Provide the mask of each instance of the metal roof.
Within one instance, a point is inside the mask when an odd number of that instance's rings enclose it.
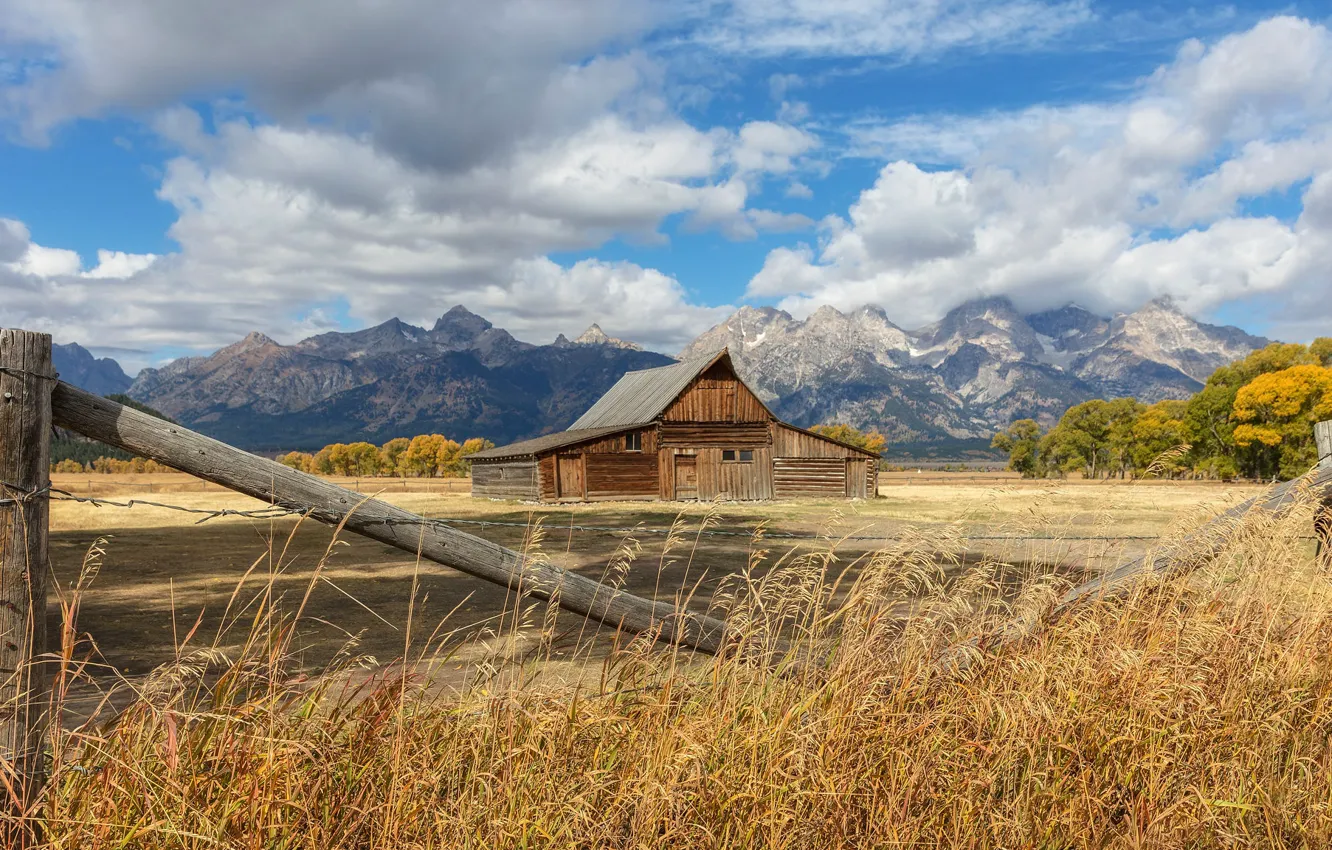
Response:
[[[562,431],[535,438],[481,451],[468,456],[468,460],[484,460],[504,458],[533,456],[542,452],[563,447],[609,435],[627,429],[623,427],[605,427],[601,428]]]
[[[625,427],[650,423],[668,407],[688,386],[696,377],[719,360],[729,355],[724,349],[703,358],[693,359],[662,367],[625,373],[618,382],[571,426],[570,430],[616,426]]]

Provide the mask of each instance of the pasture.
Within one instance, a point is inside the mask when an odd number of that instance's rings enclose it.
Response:
[[[468,497],[466,479],[333,479],[426,516],[458,520],[460,529],[517,549],[536,546],[556,564],[599,578],[624,547],[641,547],[624,574],[624,586],[635,594],[670,599],[689,597],[689,606],[705,610],[725,576],[739,573],[756,549],[769,550],[769,563],[794,553],[831,550],[854,573],[867,554],[910,539],[935,541],[959,556],[951,572],[991,555],[1031,571],[1073,574],[1137,555],[1173,525],[1203,519],[1256,492],[1255,486],[1168,482],[1030,482],[999,474],[886,473],[876,500],[701,504],[636,502],[537,506]],[[302,593],[315,565],[329,555],[309,604],[302,662],[315,669],[325,664],[351,634],[359,636],[360,651],[384,660],[402,656],[409,605],[414,610],[416,641],[426,640],[439,624],[462,635],[496,629],[514,602],[505,590],[350,533],[331,548],[333,530],[312,521],[217,518],[200,523],[200,516],[150,506],[116,507],[57,501],[52,507],[51,552],[56,578],[67,585],[77,576],[88,548],[100,537],[107,537],[106,554],[94,589],[82,602],[81,622],[111,666],[136,676],[174,658],[177,643],[198,621],[200,637],[212,638],[237,584],[249,570],[251,587],[270,587],[277,593]],[[247,510],[263,506],[254,500],[183,474],[53,476],[54,486],[74,494],[118,501],[141,499],[203,510]],[[681,519],[680,541],[667,553],[664,533]],[[594,630],[566,614],[574,636],[587,636]],[[235,650],[242,635],[237,632],[220,645]],[[751,539],[761,524],[763,541]],[[704,516],[711,527],[699,535]]]

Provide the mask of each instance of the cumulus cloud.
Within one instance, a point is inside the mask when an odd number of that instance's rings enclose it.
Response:
[[[158,194],[178,211],[169,233],[181,250],[161,258],[104,251],[87,271],[75,253],[33,244],[22,234],[5,283],[62,297],[60,325],[68,336],[102,344],[216,346],[256,327],[278,338],[330,327],[329,303],[343,304],[355,322],[376,322],[394,315],[425,323],[459,301],[537,339],[580,330],[593,320],[669,351],[681,346],[717,311],[697,306],[679,283],[658,272],[625,264],[558,266],[546,258],[551,252],[592,250],[615,236],[660,242],[662,221],[679,216],[692,229],[716,228],[735,239],[813,226],[809,218],[750,206],[770,174],[794,179],[806,168],[819,140],[787,122],[758,121],[732,129],[691,127],[664,105],[653,60],[631,46],[654,22],[652,5],[640,0],[501,0],[439,4],[422,0],[241,2],[221,11],[194,4],[133,0],[112,4],[70,0],[0,0],[0,43],[46,56],[0,89],[0,117],[33,141],[70,119],[127,112],[140,115],[179,153],[166,163]],[[42,322],[48,311],[17,299],[7,305],[11,321]],[[200,110],[180,103],[238,92],[246,99]],[[651,304],[650,321],[630,317]]]
[[[966,298],[1004,293],[1033,310],[1075,301],[1101,310],[1132,309],[1151,297],[1168,293],[1190,310],[1205,312],[1225,302],[1264,297],[1277,330],[1307,316],[1306,307],[1332,316],[1332,305],[1308,303],[1309,292],[1325,291],[1332,260],[1325,193],[1332,178],[1332,35],[1323,26],[1295,18],[1274,18],[1208,47],[1192,40],[1123,102],[1035,108],[980,117],[924,116],[891,124],[854,126],[848,142],[856,154],[890,159],[849,211],[821,222],[818,245],[773,251],[749,285],[750,295],[781,298],[783,306],[803,313],[824,302],[848,309],[867,303],[893,304],[894,317],[909,324],[928,322]],[[1247,212],[1252,200],[1293,192],[1303,198],[1303,213],[1284,219]]]
[[[222,5],[149,0],[0,0],[0,38],[14,50],[40,57],[2,94],[6,112],[35,140],[71,118],[97,117],[118,109],[148,113],[184,99],[243,91],[251,104],[280,123],[296,123],[314,115],[356,132],[368,132],[396,157],[439,168],[464,168],[503,154],[526,138],[575,129],[638,83],[637,58],[616,47],[651,25],[651,8],[644,0],[497,0],[440,3],[429,0],[292,0],[280,3],[240,0]]]

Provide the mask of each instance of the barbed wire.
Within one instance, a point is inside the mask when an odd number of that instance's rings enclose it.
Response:
[[[0,373],[8,374],[14,377],[30,377],[57,382],[59,381],[59,373],[50,374],[50,375],[12,367],[0,366]]]
[[[183,506],[148,500],[134,499],[119,501],[80,496],[48,485],[47,489],[55,501],[67,501],[90,504],[96,507],[119,507],[128,509],[138,506],[153,507],[203,516],[194,524],[200,524],[212,519],[223,517],[236,517],[256,519],[271,519],[297,515],[303,515],[310,512],[281,507],[276,505],[261,509],[241,510],[225,508],[212,509]]]

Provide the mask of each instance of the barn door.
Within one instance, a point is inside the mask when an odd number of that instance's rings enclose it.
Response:
[[[694,455],[675,455],[674,477],[675,483],[675,500],[698,500],[697,457]]]
[[[868,472],[868,459],[849,459],[847,463],[846,480],[846,494],[848,498],[868,498],[867,488]]]
[[[557,455],[557,482],[558,486],[557,497],[563,499],[586,499],[586,494],[583,458],[581,454]]]

